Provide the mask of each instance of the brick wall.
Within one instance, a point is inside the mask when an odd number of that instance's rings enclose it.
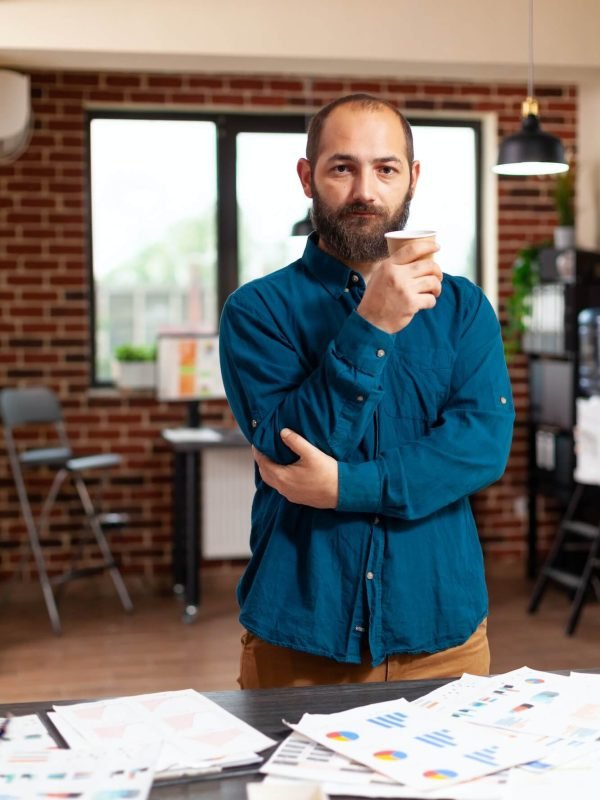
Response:
[[[90,391],[89,279],[86,258],[84,108],[96,105],[104,107],[255,110],[312,109],[345,92],[366,91],[385,97],[407,110],[497,112],[501,136],[517,130],[525,86],[415,82],[389,78],[362,80],[355,78],[284,78],[273,76],[168,75],[107,73],[37,72],[32,75],[35,130],[29,149],[14,163],[0,167],[0,386],[44,384],[56,389],[65,407],[67,425],[78,451],[114,448],[125,455],[125,465],[111,481],[106,495],[113,505],[131,512],[132,522],[125,535],[115,539],[115,548],[128,575],[139,575],[145,588],[168,583],[170,558],[170,454],[159,438],[160,428],[182,423],[182,409],[153,401],[151,395]],[[523,561],[525,530],[523,513],[527,471],[526,426],[528,411],[525,359],[517,355],[511,367],[518,417],[509,468],[503,480],[473,499],[488,563],[499,559]],[[517,251],[524,245],[550,238],[555,221],[548,178],[508,179],[499,181],[499,290],[501,318],[510,288],[511,265]],[[543,125],[575,152],[577,94],[573,86],[539,87]],[[0,451],[0,541],[25,542],[25,534],[5,454]],[[59,532],[64,522],[72,529],[76,525],[66,504],[63,516],[53,517],[52,532],[58,537],[51,551],[51,564],[59,566],[68,552]],[[20,555],[18,550],[0,550],[0,580],[11,574]],[[556,517],[551,506],[540,513],[540,536],[543,544],[553,532]],[[228,410],[213,402],[204,411],[210,421],[232,421]]]

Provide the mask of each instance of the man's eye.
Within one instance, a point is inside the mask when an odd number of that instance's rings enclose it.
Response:
[[[386,175],[392,175],[395,171],[395,169],[389,166],[382,166],[380,169],[381,172]]]
[[[339,173],[344,173],[348,171],[348,166],[344,164],[339,164],[334,167],[334,172]]]

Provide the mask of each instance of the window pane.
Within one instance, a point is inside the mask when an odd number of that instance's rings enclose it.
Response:
[[[473,127],[435,126],[413,124],[415,158],[421,162],[421,172],[415,196],[412,202],[408,228],[437,229],[440,248],[437,258],[443,270],[451,274],[466,276],[473,281],[477,279],[476,250],[477,204],[476,182],[477,178],[476,137]]]
[[[216,290],[216,127],[214,122],[94,118],[91,123],[91,180],[93,263],[96,292],[96,380],[110,380],[110,361],[116,346],[123,343],[152,344],[160,327],[190,325],[202,330],[215,331],[217,323]]]
[[[304,194],[296,172],[298,158],[304,156],[306,144],[306,133],[239,133],[236,140],[239,262],[239,284],[281,268],[301,256],[304,249],[306,237],[291,237],[292,224],[305,217],[311,202]]]

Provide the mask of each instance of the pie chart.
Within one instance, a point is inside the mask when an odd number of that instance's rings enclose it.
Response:
[[[374,753],[374,757],[382,760],[389,761],[396,761],[404,759],[407,757],[406,753],[396,750],[385,750]]]
[[[424,777],[435,780],[445,780],[458,777],[458,773],[451,770],[445,769],[438,770],[429,770],[423,773]]]
[[[353,741],[359,738],[359,736],[357,733],[348,731],[335,731],[326,734],[327,738],[334,739],[334,740],[344,742]]]

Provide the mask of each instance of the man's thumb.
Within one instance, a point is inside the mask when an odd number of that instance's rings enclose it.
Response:
[[[288,428],[281,429],[280,435],[285,445],[295,453],[300,456],[307,455],[311,445],[298,434]]]

